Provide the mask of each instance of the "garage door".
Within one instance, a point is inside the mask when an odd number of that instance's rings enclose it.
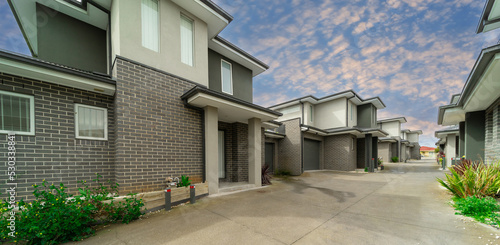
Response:
[[[320,150],[320,142],[314,140],[304,139],[304,170],[319,170],[319,164],[320,160],[319,156]]]

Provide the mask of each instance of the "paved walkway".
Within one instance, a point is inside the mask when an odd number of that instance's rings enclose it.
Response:
[[[119,224],[104,228],[94,236],[77,244],[328,244],[500,244],[500,239],[496,239],[500,231],[455,215],[453,208],[448,205],[449,196],[434,179],[444,175],[437,164],[432,160],[422,160],[408,163],[386,164],[386,170],[379,173],[349,173],[329,171],[308,172],[299,177],[291,177],[285,180],[275,181],[273,185],[265,188],[223,196],[204,198],[195,204],[178,207],[168,212],[161,211],[127,225]]]

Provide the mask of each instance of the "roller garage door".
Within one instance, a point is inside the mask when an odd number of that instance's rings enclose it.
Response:
[[[320,142],[314,140],[304,139],[304,170],[319,170],[319,165],[320,159],[319,155],[320,151]]]

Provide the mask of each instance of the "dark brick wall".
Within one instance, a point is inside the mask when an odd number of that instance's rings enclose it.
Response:
[[[185,92],[194,86],[194,84],[122,59],[117,58],[115,66],[117,81],[117,91],[115,100],[116,116],[116,179],[120,186],[120,191],[127,192],[143,192],[159,190],[165,187],[165,177],[179,177],[186,174],[194,182],[202,181],[204,172],[203,151],[203,111],[186,107],[180,97]]]
[[[410,153],[409,151],[410,157],[408,158],[419,160],[421,159],[420,154],[420,145],[418,143],[414,143],[415,145],[414,147],[410,148]]]
[[[289,171],[293,175],[298,175],[302,174],[302,143],[300,125],[300,118],[295,118],[297,119],[292,119],[282,122],[285,128],[286,132],[286,136],[284,139],[280,140],[278,156],[279,165],[277,169],[280,171]]]
[[[0,90],[15,92],[34,95],[35,111],[35,136],[16,136],[16,162],[18,182],[17,194],[18,200],[23,199],[28,200],[32,199],[33,184],[40,184],[44,179],[50,183],[58,184],[63,183],[70,193],[75,193],[77,189],[77,183],[83,180],[89,183],[97,173],[103,176],[103,180],[109,180],[114,181],[114,118],[113,97],[35,80],[27,79],[3,73],[0,73],[0,78],[3,82],[0,86]],[[82,140],[75,139],[74,107],[75,103],[85,104],[108,109],[108,141]],[[2,169],[0,173],[1,198],[6,197],[5,185],[7,178],[6,166],[7,152],[7,135],[0,135],[0,146],[1,152],[0,156]]]
[[[492,107],[488,109],[486,113],[485,138],[485,159],[487,163],[492,163],[500,160],[500,105],[497,103],[492,106]]]
[[[329,136],[325,137],[324,144],[324,154],[325,158],[324,162],[325,164],[324,168],[327,169],[333,170],[352,171],[356,169],[357,165],[357,149],[356,137],[348,134],[342,134],[344,135]],[[354,140],[354,149],[352,144]]]
[[[222,182],[248,182],[248,125],[240,123],[231,123],[219,122],[219,130],[223,130],[225,133],[225,158],[226,174],[226,178],[219,180]]]

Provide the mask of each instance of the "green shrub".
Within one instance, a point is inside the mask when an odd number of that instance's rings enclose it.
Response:
[[[457,211],[456,214],[460,214],[466,216],[471,217],[478,221],[483,223],[490,224],[500,225],[500,215],[496,212],[500,211],[500,207],[498,203],[495,199],[490,197],[480,198],[474,196],[470,196],[465,198],[455,198],[454,201],[455,201],[454,206]]]
[[[181,179],[177,185],[177,187],[183,187],[190,186],[191,182],[189,179],[190,178],[184,175],[183,176],[182,174]]]
[[[455,197],[464,198],[470,196],[482,197],[495,195],[499,191],[500,185],[500,167],[499,162],[490,165],[486,165],[482,163],[472,164],[464,164],[457,168],[453,167],[449,168],[450,174],[445,175],[446,181],[438,178],[437,180],[440,184],[451,192]]]
[[[18,203],[19,211],[15,214],[16,222],[16,241],[28,241],[28,244],[57,244],[70,241],[76,241],[91,235],[95,232],[94,226],[98,224],[121,221],[124,223],[128,223],[141,215],[141,209],[144,205],[141,199],[137,199],[133,194],[126,198],[123,203],[116,203],[112,201],[104,202],[104,200],[111,199],[113,194],[109,190],[116,190],[118,185],[116,184],[109,187],[101,183],[99,174],[93,182],[96,182],[97,187],[89,187],[86,182],[82,182],[83,187],[79,188],[80,195],[76,196],[66,193],[66,189],[62,183],[58,186],[50,185],[43,179],[41,186],[35,185],[33,194],[36,200],[27,203],[22,200]],[[0,224],[7,228],[8,216],[6,212],[11,212],[6,202],[0,201]],[[0,234],[4,241],[11,239],[8,235],[8,230],[2,228]]]
[[[380,166],[384,163],[383,162],[382,158],[378,158],[377,160],[378,166]]]
[[[391,158],[391,162],[395,163],[399,162],[399,158],[396,156],[395,156]]]

